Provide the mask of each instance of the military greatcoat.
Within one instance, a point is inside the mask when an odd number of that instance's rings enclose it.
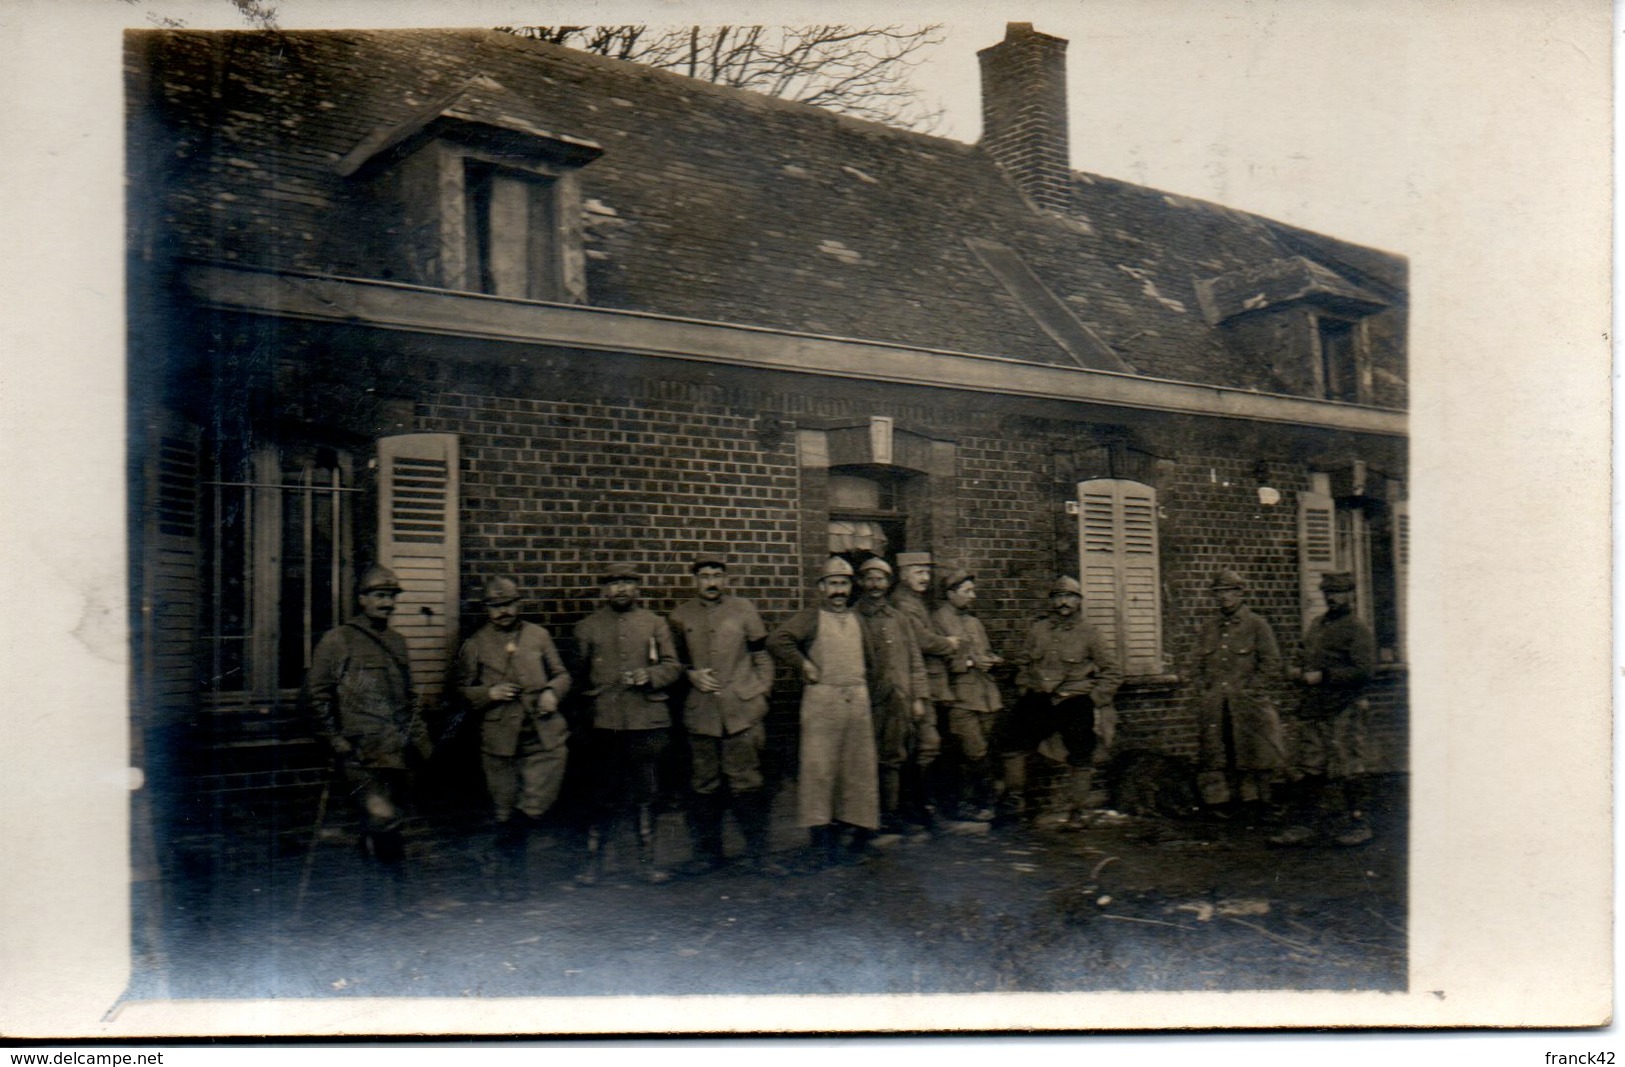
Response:
[[[1244,605],[1227,615],[1222,613],[1204,624],[1198,640],[1195,676],[1199,734],[1199,763],[1201,771],[1274,771],[1284,766],[1284,754],[1279,714],[1264,689],[1281,675],[1281,657],[1272,629],[1263,618]],[[1226,737],[1226,710],[1230,727]]]

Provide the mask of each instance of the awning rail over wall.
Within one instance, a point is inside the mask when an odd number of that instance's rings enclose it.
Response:
[[[272,272],[219,264],[195,264],[184,268],[183,287],[198,304],[216,309],[429,334],[624,353],[801,373],[1294,425],[1398,437],[1406,436],[1406,413],[1399,411],[1016,360],[637,313],[510,299],[385,282],[320,275]]]

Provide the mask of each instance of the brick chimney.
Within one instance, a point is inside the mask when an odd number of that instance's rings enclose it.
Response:
[[[1005,40],[978,52],[982,79],[983,147],[1014,179],[1021,190],[1043,210],[1064,211],[1070,207],[1070,167],[1066,97],[1065,54],[1067,40],[1034,31],[1032,23],[1008,23]]]

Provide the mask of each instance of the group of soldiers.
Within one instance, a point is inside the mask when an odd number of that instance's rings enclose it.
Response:
[[[1008,660],[995,653],[975,609],[975,576],[960,568],[942,575],[940,603],[928,600],[936,569],[928,552],[902,552],[895,560],[827,558],[808,605],[770,633],[752,603],[729,592],[726,560],[701,556],[690,565],[695,594],[664,618],[644,606],[636,568],[612,565],[601,577],[602,605],[574,628],[576,670],[568,669],[547,628],[522,620],[523,591],[507,576],[483,584],[484,625],[464,642],[455,661],[455,700],[479,725],[480,757],[494,825],[493,875],[500,896],[525,895],[527,838],[559,798],[568,762],[584,758],[591,795],[585,854],[575,882],[588,887],[604,881],[616,835],[635,836],[638,875],[656,885],[674,876],[656,860],[655,831],[661,769],[677,728],[685,731],[689,756],[687,817],[694,856],[679,873],[697,876],[725,867],[724,824],[731,811],[745,843],[744,861],[767,877],[792,874],[771,849],[769,799],[761,765],[776,660],[801,682],[796,813],[809,841],[792,866],[801,873],[862,861],[883,835],[921,836],[948,822],[1019,822],[1037,814],[1027,795],[1027,758],[1057,735],[1065,749],[1064,826],[1090,826],[1097,748],[1116,718],[1110,704],[1124,677],[1111,646],[1085,618],[1078,580],[1060,576],[1050,588],[1048,608]],[[1283,670],[1269,623],[1245,605],[1245,582],[1226,569],[1211,582],[1219,613],[1201,628],[1194,679],[1199,732],[1197,786],[1216,818],[1268,807],[1282,777],[1295,784],[1286,826],[1269,840],[1275,845],[1363,844],[1373,836],[1363,814],[1364,690],[1376,660],[1371,632],[1351,611],[1353,583],[1348,574],[1328,574],[1321,582],[1328,608],[1306,634],[1304,666],[1286,673],[1301,687],[1295,753],[1289,758],[1272,692]],[[415,703],[405,642],[388,624],[401,586],[389,568],[373,565],[357,582],[358,615],[324,636],[314,653],[305,693],[317,734],[337,757],[338,779],[359,810],[362,846],[376,869],[399,873],[404,857],[402,796],[414,755],[427,761],[433,742]],[[588,734],[572,749],[562,703],[574,689],[585,699]],[[1007,709],[995,672],[1014,671],[1015,700]]]

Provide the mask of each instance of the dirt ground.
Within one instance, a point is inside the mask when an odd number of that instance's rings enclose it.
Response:
[[[1330,989],[1403,991],[1406,980],[1406,819],[1404,779],[1393,779],[1372,812],[1378,838],[1359,848],[1270,849],[1266,824],[1105,814],[1090,831],[1070,832],[1042,824],[988,832],[972,825],[927,839],[894,840],[862,865],[773,880],[740,867],[651,887],[622,873],[589,890],[571,883],[582,859],[579,837],[564,829],[532,842],[528,896],[519,901],[498,901],[486,876],[489,836],[423,824],[408,837],[410,877],[404,914],[370,911],[353,837],[336,830],[312,850],[229,849],[169,880],[137,926],[137,968],[127,998],[489,997],[615,994],[951,993],[1009,991]],[[661,859],[678,863],[688,854],[682,816],[671,812],[660,822]],[[781,793],[774,842],[788,861],[805,838],[787,819],[789,797]]]

